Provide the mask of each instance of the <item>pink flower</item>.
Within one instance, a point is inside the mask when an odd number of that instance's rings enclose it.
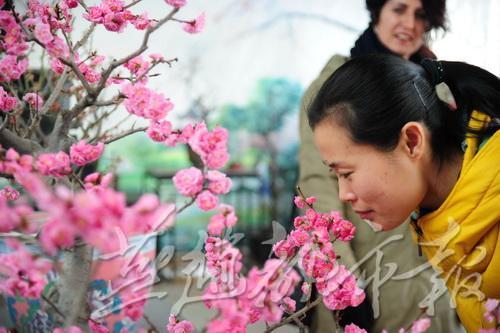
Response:
[[[78,5],[78,0],[64,0],[64,1],[68,7],[69,8],[76,8]]]
[[[213,194],[209,191],[205,190],[198,195],[196,199],[196,202],[199,208],[205,211],[208,211],[213,209],[217,206],[218,202],[218,197]]]
[[[273,247],[273,250],[275,254],[278,258],[285,259],[290,257],[294,255],[295,251],[295,247],[293,243],[288,240],[280,240],[282,241],[278,241]]]
[[[170,333],[190,333],[194,331],[194,327],[193,324],[186,320],[179,322],[175,316],[171,314],[169,317],[169,321],[166,327],[166,330]]]
[[[367,331],[363,329],[360,328],[354,324],[348,324],[350,325],[346,325],[344,329],[344,333],[367,333]]]
[[[12,97],[4,90],[2,86],[0,86],[0,110],[7,112],[13,110],[17,105],[17,99],[13,97]]]
[[[150,27],[151,26],[151,22],[148,17],[148,14],[146,13],[141,14],[143,15],[138,15],[132,22],[132,23],[137,30],[144,30]]]
[[[68,155],[62,151],[58,153],[48,153],[42,154],[38,156],[36,162],[36,166],[39,172],[46,176],[62,177],[70,174],[72,170],[70,166],[70,160]]]
[[[185,5],[187,0],[165,0],[166,3],[176,8],[179,8]]]
[[[3,197],[8,200],[13,201],[17,200],[19,198],[20,194],[18,191],[13,188],[9,186],[7,186],[0,190],[0,197]]]
[[[423,318],[413,322],[411,329],[411,333],[422,333],[426,332],[429,328],[431,324],[431,320],[428,318]]]
[[[346,220],[341,219],[331,223],[330,230],[334,232],[335,237],[341,240],[342,241],[349,241],[353,239],[356,231],[356,227],[350,222]]]
[[[308,233],[306,231],[302,230],[294,230],[290,232],[289,237],[289,238],[293,245],[298,247],[302,246],[308,241],[310,237]]]
[[[29,298],[39,298],[47,282],[46,274],[52,269],[52,265],[50,261],[38,256],[36,257],[15,241],[11,241],[9,246],[16,246],[15,251],[5,254],[0,254],[0,275],[2,275],[2,283],[0,283],[0,293],[4,293],[13,296],[19,296]]]
[[[169,136],[171,134],[172,126],[170,122],[166,120],[162,121],[151,121],[149,126],[146,132],[149,137],[154,141],[159,142],[164,142]]]
[[[44,44],[48,44],[50,42],[54,39],[54,37],[51,31],[50,26],[49,24],[44,24],[46,23],[39,22],[39,23],[35,25],[35,28],[34,33],[37,39]]]
[[[72,163],[78,166],[83,166],[99,159],[103,152],[104,148],[104,144],[100,142],[96,145],[87,144],[83,139],[76,144],[73,144],[70,149],[70,153],[71,163]]]
[[[209,181],[208,189],[213,193],[216,194],[224,194],[228,193],[231,187],[232,183],[231,179],[229,178],[223,173],[216,170],[211,170],[207,172],[207,177],[206,177]]]
[[[221,204],[218,208],[220,213],[212,216],[208,225],[207,229],[210,235],[220,236],[225,228],[232,227],[236,224],[238,218],[234,212],[234,209],[231,205]]]
[[[20,60],[18,60],[18,57],[13,55],[8,55],[0,59],[0,71],[2,74],[0,77],[0,82],[7,81],[16,80],[20,78],[22,74],[24,74],[28,67],[28,58],[23,58]]]
[[[280,307],[283,311],[287,313],[291,313],[295,312],[296,307],[296,303],[294,300],[287,296],[282,301],[280,305]]]
[[[192,34],[201,32],[203,29],[205,25],[205,13],[200,14],[195,20],[188,22],[184,23],[183,28],[185,31]]]
[[[496,320],[499,324],[500,322],[500,309],[499,304],[500,306],[500,301],[497,299],[489,299],[485,302],[484,306],[486,309],[486,313],[485,311],[484,317],[488,322],[492,322]]]
[[[55,255],[57,251],[62,248],[70,248],[74,245],[74,241],[77,234],[77,230],[72,224],[65,221],[57,221],[54,219],[43,224],[42,230],[40,238],[40,242],[43,248],[51,255]]]
[[[56,36],[54,36],[53,40],[47,44],[46,45],[47,50],[50,56],[58,58],[65,58],[69,56],[69,48],[65,42],[60,37]]]
[[[138,76],[142,75],[144,72],[148,70],[151,64],[147,61],[143,60],[142,56],[136,56],[138,57],[133,58],[127,62],[124,66],[126,68],[132,73],[137,75]]]
[[[103,23],[104,17],[104,11],[101,7],[97,6],[92,6],[88,8],[88,12],[83,15],[84,18],[92,22],[97,23]]]
[[[28,103],[34,110],[40,110],[42,107],[44,102],[41,96],[37,93],[26,93],[23,98],[24,101]]]
[[[93,321],[94,320],[89,320],[88,323],[88,325],[92,333],[109,333],[109,329],[103,325],[100,324]]]
[[[123,31],[126,26],[128,22],[126,16],[127,15],[123,12],[109,12],[104,15],[103,22],[104,27],[109,31],[121,33]]]
[[[184,169],[177,172],[173,178],[174,185],[180,194],[187,196],[192,197],[198,194],[202,190],[203,186],[203,180],[204,180],[202,172],[198,169],[194,167],[189,167],[191,168]]]
[[[159,121],[163,119],[174,106],[169,100],[165,98],[163,94],[154,92],[149,89],[140,83],[134,85],[129,83],[124,85],[122,88],[122,92],[127,98],[124,104],[128,112],[148,119]]]
[[[311,295],[311,284],[307,282],[303,282],[303,284],[301,286],[301,290],[304,295],[307,298],[305,299],[309,299]]]
[[[156,53],[154,53],[149,55],[150,59],[154,61],[155,62],[160,62],[165,60],[164,56],[160,54]]]
[[[50,65],[53,71],[58,74],[62,74],[64,72],[65,66],[60,60],[56,58],[52,58],[50,62]]]
[[[62,328],[55,328],[52,333],[84,333],[84,331],[80,328],[76,326],[72,326],[65,330]]]
[[[84,63],[81,63],[78,67],[80,71],[84,76],[86,80],[90,83],[95,83],[99,81],[101,77],[101,74],[88,65]]]

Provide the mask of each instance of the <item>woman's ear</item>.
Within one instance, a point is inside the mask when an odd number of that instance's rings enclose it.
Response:
[[[400,140],[400,144],[406,154],[412,159],[420,159],[424,153],[425,145],[427,137],[427,132],[423,124],[416,122],[412,121],[407,123],[402,127],[401,131]]]

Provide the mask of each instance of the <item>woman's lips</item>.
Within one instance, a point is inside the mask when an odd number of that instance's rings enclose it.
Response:
[[[373,210],[371,210],[359,211],[355,210],[355,213],[359,215],[362,219],[368,220],[372,220],[373,214]]]

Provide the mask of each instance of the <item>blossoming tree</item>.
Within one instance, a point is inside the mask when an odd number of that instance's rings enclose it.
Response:
[[[225,236],[238,220],[233,207],[220,202],[219,196],[228,193],[232,181],[220,170],[228,160],[227,146],[228,132],[223,128],[208,129],[204,123],[192,124],[177,129],[168,116],[174,105],[164,94],[147,87],[152,68],[162,65],[172,65],[175,59],[167,60],[161,54],[147,54],[149,37],[168,22],[181,25],[187,33],[197,33],[203,29],[205,18],[203,14],[192,20],[179,19],[178,13],[187,0],[165,0],[165,14],[157,18],[135,11],[136,5],[143,1],[103,0],[91,5],[82,0],[28,1],[27,8],[20,10],[10,1],[0,0],[0,175],[11,183],[0,190],[0,232],[3,240],[13,251],[1,254],[0,289],[1,294],[41,300],[54,317],[53,332],[79,332],[83,329],[98,332],[126,332],[126,328],[109,327],[104,314],[92,306],[89,284],[97,252],[102,264],[127,254],[129,236],[160,232],[172,226],[175,216],[193,203],[206,211],[216,211],[208,223],[204,249],[207,269],[212,276],[203,294],[207,308],[218,309],[218,314],[208,325],[208,332],[244,332],[247,326],[257,321],[266,321],[269,332],[286,323],[293,322],[302,328],[301,317],[308,309],[322,302],[330,309],[338,310],[357,305],[364,300],[364,294],[347,268],[338,263],[333,245],[334,241],[350,241],[354,235],[355,227],[335,212],[323,214],[313,210],[314,198],[298,197],[294,201],[306,214],[296,218],[294,231],[273,246],[276,257],[268,260],[262,268],[252,268],[246,275],[242,273],[242,254]],[[188,199],[185,206],[175,207],[152,194],[145,194],[133,205],[127,206],[124,194],[112,189],[112,174],[83,173],[83,168],[98,160],[107,144],[143,130],[153,141],[169,146],[187,144],[201,158],[203,169],[192,167],[179,171],[172,180],[180,194]],[[121,292],[119,307],[131,322],[141,319],[150,288],[155,282],[155,262],[131,258],[124,272],[110,280],[111,292]],[[101,26],[109,33],[121,33],[127,28],[143,31],[142,43],[132,52],[119,59],[111,59],[88,47],[89,37]],[[147,120],[150,126],[130,129],[117,133],[102,127],[103,121],[120,110],[122,105],[128,114]],[[173,313],[166,328],[169,332],[191,332],[194,326],[188,321],[179,321]],[[289,297],[303,279],[301,288],[307,306],[295,312],[295,302]],[[86,20],[88,27],[78,39],[73,28],[75,20]],[[32,52],[43,54],[41,70],[33,71]],[[321,296],[314,300],[309,298],[314,284]],[[49,274],[58,273],[53,287],[49,288]],[[351,332],[362,330],[350,325]],[[39,251],[27,246],[36,244]]]

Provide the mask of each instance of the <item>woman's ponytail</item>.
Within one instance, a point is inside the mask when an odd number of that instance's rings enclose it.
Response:
[[[467,115],[467,119],[470,118],[472,111],[476,110],[488,115],[493,119],[487,128],[480,133],[474,133],[483,135],[494,132],[500,128],[499,124],[500,116],[500,79],[491,73],[476,66],[467,64],[462,62],[440,61],[444,73],[443,80],[449,87],[455,99],[458,112]],[[471,128],[467,132],[474,132]]]

